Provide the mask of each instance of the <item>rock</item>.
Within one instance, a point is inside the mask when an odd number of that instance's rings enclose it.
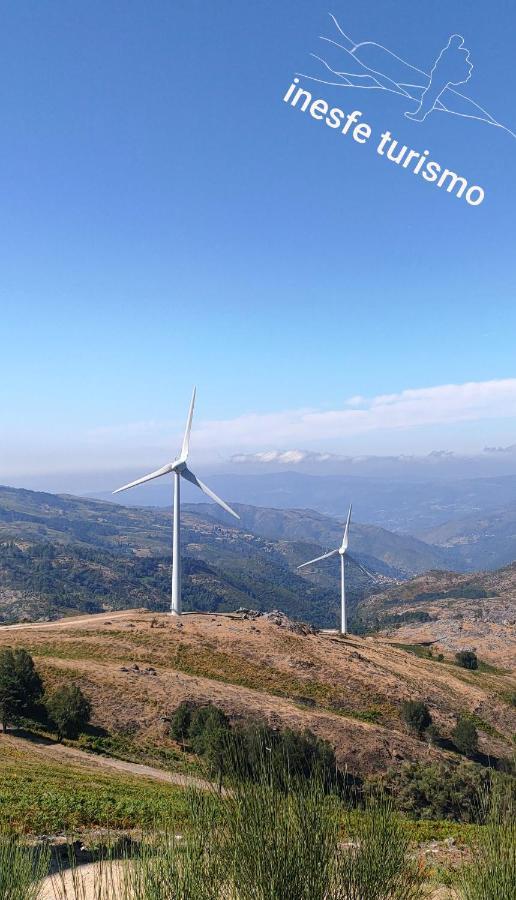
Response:
[[[288,616],[279,610],[273,610],[262,615],[263,617],[278,627],[286,629],[294,633],[305,636],[311,634],[317,634],[316,629],[310,625],[306,623],[291,620]]]

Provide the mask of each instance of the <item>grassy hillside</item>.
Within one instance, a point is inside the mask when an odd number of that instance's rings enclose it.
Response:
[[[514,685],[513,675],[488,672],[466,673],[453,665],[451,659],[441,663],[423,658],[379,638],[342,638],[290,629],[288,622],[262,616],[255,619],[194,614],[178,619],[140,611],[80,620],[0,630],[0,645],[25,646],[32,654],[48,685],[69,681],[79,684],[93,703],[94,724],[116,740],[105,746],[130,748],[167,747],[167,717],[185,699],[216,703],[234,720],[264,719],[277,727],[309,728],[332,743],[340,763],[357,774],[378,771],[402,761],[426,761],[460,757],[421,741],[408,732],[401,715],[401,703],[408,699],[420,699],[427,703],[441,736],[449,737],[459,715],[469,713],[479,725],[481,751],[493,757],[509,757],[512,737],[516,724],[516,714],[507,697]]]

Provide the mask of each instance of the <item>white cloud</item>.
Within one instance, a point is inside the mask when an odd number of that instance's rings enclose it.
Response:
[[[363,454],[382,454],[394,435],[400,452],[413,452],[425,429],[439,426],[438,444],[450,447],[451,426],[462,423],[514,419],[516,415],[516,378],[409,389],[368,398],[359,395],[343,401],[341,408],[326,410],[303,408],[267,413],[249,413],[227,420],[194,419],[192,450],[196,460],[219,462],[248,454],[259,454],[262,461],[292,463],[308,461],[307,453],[319,457],[319,461],[329,454],[354,454],[358,443]],[[141,421],[104,428],[95,428],[83,433],[38,434],[38,454],[33,454],[31,441],[12,434],[3,449],[2,470],[6,475],[19,472],[119,471],[121,467],[137,471],[171,458],[181,442],[183,426],[171,421]],[[435,429],[425,443],[435,446]],[[501,435],[493,433],[491,440],[499,440]]]
[[[282,449],[294,445],[337,444],[345,451],[347,437],[378,431],[409,430],[426,426],[443,425],[497,418],[516,418],[516,378],[459,384],[452,384],[416,389],[409,389],[393,394],[379,395],[370,399],[360,398],[361,408],[350,408],[346,402],[342,409],[323,411],[315,409],[303,409],[264,414],[248,414],[225,421],[208,421],[197,423],[196,444],[201,447],[247,449],[269,446]],[[353,407],[358,398],[351,398]]]

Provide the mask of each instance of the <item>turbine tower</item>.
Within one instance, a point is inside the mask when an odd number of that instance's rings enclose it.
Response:
[[[321,556],[304,563],[297,568],[300,569],[322,560],[330,558],[340,554],[341,580],[341,624],[340,633],[343,635],[347,635],[346,597],[345,592],[345,557],[349,544],[349,530],[352,510],[352,506],[350,505],[346,523],[342,542],[339,548],[333,550]]]
[[[173,496],[174,500],[173,519],[171,604],[171,614],[180,616],[182,611],[181,592],[180,523],[180,480],[183,478],[195,485],[204,493],[230,514],[239,519],[239,515],[226,503],[220,498],[187,467],[186,462],[188,457],[190,436],[196,395],[196,391],[194,387],[189,411],[181,451],[175,461],[116,490],[112,493],[116,494],[165,475],[172,473],[173,477]]]

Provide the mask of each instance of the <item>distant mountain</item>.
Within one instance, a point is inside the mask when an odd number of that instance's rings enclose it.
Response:
[[[240,516],[240,523],[235,523],[234,519],[214,504],[199,504],[185,505],[189,513],[245,529],[263,537],[274,540],[312,542],[328,549],[338,546],[342,540],[343,528],[342,522],[309,509],[277,509],[251,506],[237,503],[235,507]],[[397,534],[376,526],[352,522],[351,549],[366,565],[371,565],[373,569],[395,577],[404,577],[440,567],[449,568],[455,561],[454,554],[407,535]],[[379,562],[386,564],[383,570]]]
[[[486,515],[510,504],[516,504],[516,474],[487,478],[459,478],[451,480],[419,480],[415,478],[381,478],[344,475],[312,475],[291,470],[259,474],[212,474],[209,484],[228,501],[262,507],[282,509],[311,509],[328,516],[342,518],[352,501],[356,520],[397,532],[418,536],[447,522],[474,514]],[[151,484],[128,493],[123,500],[129,505],[170,505],[170,485]],[[196,489],[186,485],[183,498],[188,502],[198,500],[199,495]],[[113,501],[112,495],[105,493],[98,495],[100,499]]]
[[[171,513],[165,510],[129,508],[97,501],[0,487],[0,614],[4,621],[51,617],[68,612],[93,612],[144,605],[156,609],[166,609],[169,603],[170,575]],[[280,607],[290,615],[321,625],[334,625],[338,611],[338,571],[334,566],[301,577],[296,566],[325,549],[312,540],[298,541],[273,540],[218,522],[195,507],[193,512],[185,509],[182,521],[183,564],[185,609],[226,610],[246,606],[263,610]],[[348,572],[350,608],[375,584],[352,562]],[[366,557],[367,567],[384,574],[391,569],[381,561]]]
[[[476,513],[463,518],[456,519],[422,533],[422,539],[446,550],[451,550],[456,558],[461,560],[465,568],[499,568],[516,560],[516,504],[491,513]]]

